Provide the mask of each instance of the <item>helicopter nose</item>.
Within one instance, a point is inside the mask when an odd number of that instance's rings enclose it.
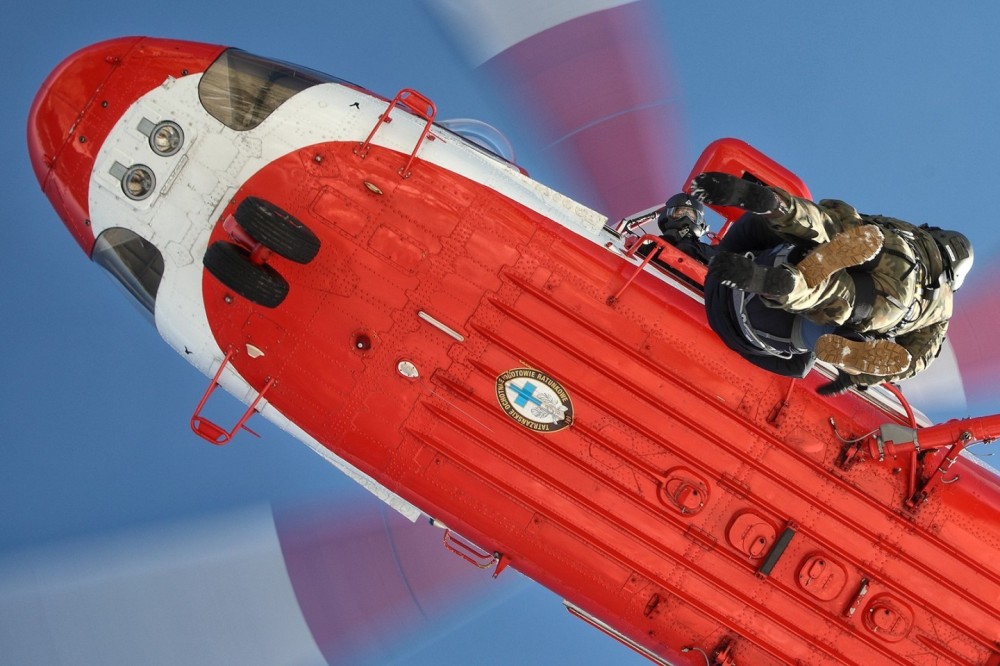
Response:
[[[91,176],[97,154],[121,117],[138,99],[169,79],[203,72],[224,48],[220,46],[140,37],[125,37],[102,42],[83,48],[62,61],[44,81],[31,106],[27,128],[28,151],[39,184],[72,235],[89,257],[95,241],[90,225],[88,198]]]
[[[63,60],[46,79],[36,96],[29,113],[27,139],[30,158],[39,184],[74,237],[88,255],[95,239],[89,227],[87,204],[90,175],[96,153],[117,117],[112,117],[109,101],[103,94],[113,71],[121,65],[128,53],[141,38],[122,38],[86,47]]]

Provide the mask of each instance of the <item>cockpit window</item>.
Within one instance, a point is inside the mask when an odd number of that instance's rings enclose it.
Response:
[[[204,107],[212,116],[232,129],[242,131],[255,128],[283,103],[297,93],[320,83],[334,82],[347,83],[341,79],[312,70],[260,57],[235,49],[229,49],[221,54],[204,74],[199,84],[199,97]]]
[[[100,234],[96,241],[92,255],[92,260],[109,272],[151,315],[154,311],[156,295],[164,270],[164,262],[161,254],[155,246],[133,232],[123,228],[111,228]]]

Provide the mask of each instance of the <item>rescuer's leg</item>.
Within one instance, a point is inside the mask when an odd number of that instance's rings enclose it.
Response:
[[[767,294],[767,300],[775,306],[801,314],[818,323],[844,324],[851,318],[858,299],[856,278],[845,269],[866,264],[879,255],[882,248],[883,234],[879,228],[870,224],[850,228],[835,235],[831,241],[819,245],[810,250],[803,259],[793,266],[785,266],[791,277],[791,286],[783,293]],[[863,298],[861,302],[870,304],[871,298]],[[871,326],[866,324],[861,329],[871,330]],[[863,283],[872,286],[872,279]],[[857,275],[867,276],[872,274],[865,272]]]
[[[795,268],[808,287],[814,288],[839,270],[861,265],[873,259],[881,251],[884,238],[882,231],[874,225],[864,225],[848,229],[835,235],[831,240],[815,247],[800,261],[796,264]]]
[[[830,333],[819,337],[814,350],[817,358],[851,374],[863,374],[879,377],[895,375],[907,369],[911,362],[911,355],[904,347],[892,341],[884,339],[871,340],[853,339]]]
[[[787,296],[795,292],[807,292],[820,286],[838,271],[863,264],[873,259],[882,249],[883,234],[877,226],[863,225],[849,228],[837,234],[829,241],[818,245],[809,251],[803,259],[793,266],[786,263],[773,266],[761,265],[751,257],[729,252],[721,252],[712,260],[711,271],[723,283],[749,292],[772,296]],[[792,300],[804,300],[809,297],[803,294]]]
[[[823,200],[818,204],[806,199],[794,196],[778,187],[769,187],[725,173],[717,172],[705,172],[692,179],[690,190],[693,196],[711,205],[734,206],[761,214],[770,228],[784,240],[794,243],[820,244],[831,240],[837,234],[847,229],[864,224],[862,218],[852,206],[837,200]]]

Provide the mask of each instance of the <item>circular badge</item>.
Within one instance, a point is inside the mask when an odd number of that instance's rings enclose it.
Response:
[[[564,429],[573,423],[573,409],[571,399],[566,391],[559,382],[540,371],[528,368],[516,368],[503,373],[496,379],[496,394],[501,407],[509,417],[525,427],[538,432],[554,432]]]

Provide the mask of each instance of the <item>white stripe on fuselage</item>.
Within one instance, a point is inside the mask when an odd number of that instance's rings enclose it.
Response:
[[[212,376],[225,355],[215,342],[202,300],[203,258],[213,228],[234,192],[253,175],[284,155],[322,142],[363,142],[388,103],[339,84],[321,84],[296,94],[253,130],[236,133],[205,112],[198,98],[200,75],[168,80],[132,105],[114,127],[96,158],[88,197],[94,237],[111,227],[126,227],[155,245],[164,256],[164,273],[157,295],[155,314],[156,327],[166,342],[204,374]],[[512,166],[467,146],[461,138],[436,128],[437,140],[423,142],[418,157],[481,183],[594,241],[607,221],[605,217],[524,176]],[[265,402],[260,409],[264,416],[300,440],[406,516],[415,519],[420,511],[340,459]],[[372,143],[409,155],[417,141],[425,122],[399,109],[393,112],[393,122],[381,126]],[[181,151],[173,157],[158,157],[149,147],[148,138],[137,130],[143,117],[154,123],[170,119],[182,126],[186,141]],[[127,167],[143,163],[155,172],[157,184],[154,194],[140,203],[124,197],[119,179],[111,173],[115,161]],[[256,396],[256,391],[230,367],[219,380],[224,389],[248,405]]]
[[[288,100],[257,128],[244,132],[232,131],[207,114],[198,100],[198,75],[176,80],[170,79],[135,103],[115,126],[96,159],[90,190],[90,209],[94,236],[111,227],[126,227],[153,243],[164,254],[165,270],[157,297],[155,318],[158,331],[171,346],[206,375],[213,375],[223,356],[210,330],[202,298],[202,257],[217,220],[235,191],[257,172],[283,156],[306,147],[327,142],[363,142],[387,103],[346,86],[327,84],[311,87]],[[439,140],[423,142],[418,157],[478,182],[564,226],[601,247],[614,239],[602,231],[607,218],[522,175],[517,169],[467,146],[460,138],[436,129]],[[261,413],[409,518],[415,519],[420,511],[339,458],[272,407],[264,403]],[[173,158],[158,158],[149,148],[147,138],[136,129],[142,117],[154,122],[169,119],[179,123],[185,131],[185,148]],[[423,128],[424,121],[398,110],[392,114],[394,122],[381,126],[374,138],[374,144],[409,155]],[[144,163],[156,172],[158,192],[144,202],[133,202],[123,195],[118,179],[110,174],[111,165],[116,161],[126,166]],[[246,404],[256,398],[256,391],[231,368],[221,378],[221,386]],[[884,408],[895,409],[890,400],[880,400]],[[685,295],[701,300],[697,294],[682,288]]]

